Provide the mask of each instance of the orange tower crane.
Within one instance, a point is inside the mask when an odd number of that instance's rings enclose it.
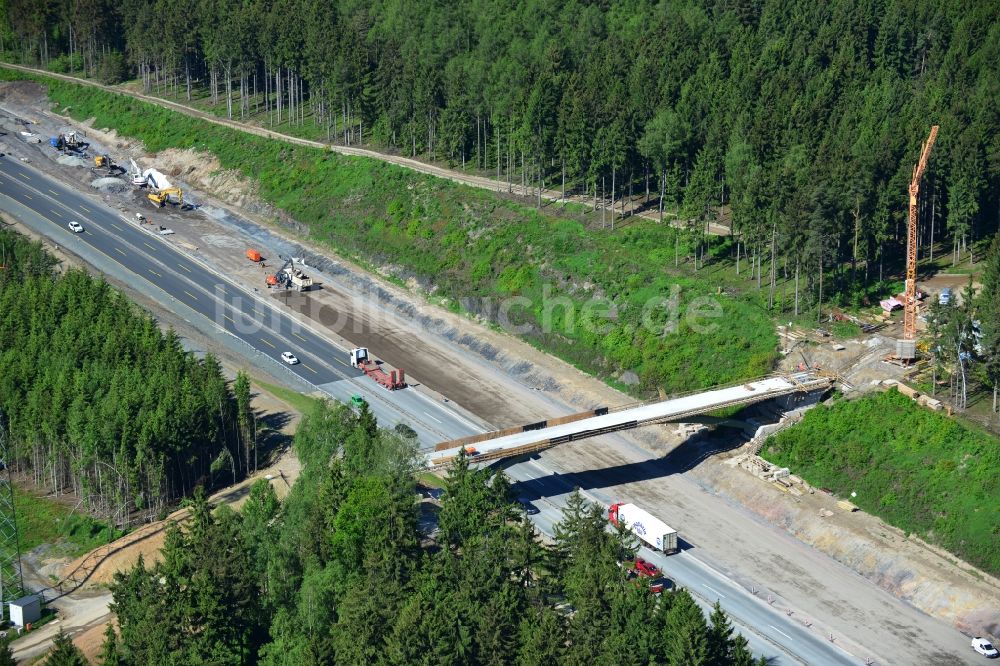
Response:
[[[904,325],[903,339],[907,341],[916,340],[917,300],[916,296],[918,203],[919,188],[921,179],[925,171],[939,129],[939,125],[933,125],[927,141],[924,145],[918,163],[914,168],[913,174],[909,187],[908,241],[906,271]]]

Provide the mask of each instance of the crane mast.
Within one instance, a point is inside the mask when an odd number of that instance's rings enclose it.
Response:
[[[916,297],[918,204],[920,181],[926,169],[930,154],[936,139],[939,126],[934,124],[923,147],[918,163],[914,168],[909,190],[908,240],[906,270],[904,323],[903,340],[910,343],[902,345],[898,357],[910,359],[915,358],[915,345],[912,341],[916,339],[917,299]],[[904,348],[907,353],[902,353]]]

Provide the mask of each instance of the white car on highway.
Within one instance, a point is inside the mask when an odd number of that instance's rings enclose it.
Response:
[[[82,233],[84,230],[83,226],[79,223],[75,221],[70,221],[68,224],[68,228],[72,231],[76,233]]]
[[[986,639],[980,637],[976,637],[972,639],[971,645],[974,650],[980,654],[990,658],[995,658],[1000,656],[1000,652]]]
[[[290,352],[286,351],[281,354],[281,360],[290,365],[294,365],[299,363],[298,359],[295,355]]]

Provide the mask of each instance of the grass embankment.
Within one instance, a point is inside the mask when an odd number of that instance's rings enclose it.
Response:
[[[245,134],[122,96],[78,85],[2,70],[4,78],[33,78],[47,84],[56,109],[80,120],[95,117],[95,126],[115,128],[120,135],[139,138],[151,152],[169,148],[191,148],[216,154],[224,168],[236,170],[260,182],[260,195],[310,227],[310,238],[370,265],[392,264],[399,278],[415,276],[431,284],[450,307],[488,315],[503,298],[524,297],[509,308],[509,321],[526,327],[525,339],[610,382],[624,370],[636,371],[641,383],[632,389],[635,394],[661,387],[669,391],[687,390],[762,375],[770,370],[776,355],[776,341],[771,322],[756,296],[715,296],[720,276],[674,266],[676,230],[640,219],[616,230],[588,229],[578,221],[557,218],[482,191],[419,174],[372,159],[349,157]],[[664,308],[647,317],[657,328],[643,326],[643,305],[654,299],[668,299],[677,285],[680,316],[675,332],[663,334]],[[686,317],[700,296],[719,302],[723,313],[709,333],[694,333]],[[608,307],[590,301],[605,296],[617,310],[617,320],[603,317]],[[715,241],[716,252],[725,254],[728,241]],[[679,254],[688,252],[682,236]]]
[[[944,548],[991,574],[1000,575],[1000,474],[1000,441],[987,433],[916,405],[913,401],[893,390],[855,400],[838,402],[831,407],[821,406],[807,412],[802,422],[769,439],[761,455],[774,463],[788,467],[816,486],[827,487],[842,496],[857,492],[856,505],[909,533],[913,533]]]
[[[280,400],[285,402],[294,409],[303,415],[310,413],[321,400],[317,398],[280,386],[268,383],[254,378],[251,382]]]
[[[72,512],[70,507],[58,502],[26,492],[14,486],[14,496],[19,542],[22,553],[44,544],[53,544],[58,548],[59,554],[71,557],[77,557],[115,539],[120,535],[111,526],[85,515]]]

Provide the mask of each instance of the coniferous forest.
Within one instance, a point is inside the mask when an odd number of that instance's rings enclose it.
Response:
[[[0,396],[0,426],[6,429],[9,467],[57,493],[70,492],[88,500],[93,510],[127,523],[128,512],[139,509],[150,516],[200,484],[212,486],[215,481],[232,482],[248,470],[237,424],[238,404],[213,356],[198,359],[183,350],[174,332],[163,333],[151,317],[137,309],[126,297],[103,281],[74,268],[59,274],[55,259],[36,244],[8,229],[0,229]]]
[[[552,546],[541,545],[530,521],[515,508],[510,484],[501,472],[471,469],[463,457],[449,472],[440,504],[429,509],[437,514],[437,529],[430,539],[422,532],[415,485],[413,440],[379,428],[366,406],[357,413],[342,405],[320,404],[300,425],[294,444],[305,468],[286,501],[279,503],[267,481],[257,481],[239,514],[224,506],[212,514],[201,493],[195,497],[190,521],[167,536],[163,561],[147,569],[141,563],[117,577],[112,587],[119,632],[108,630],[103,663],[158,666],[162,664],[444,664],[534,665],[579,664],[720,666],[756,664],[746,644],[717,605],[709,619],[685,590],[668,590],[658,597],[650,593],[647,578],[631,579],[618,563],[636,550],[634,536],[606,531],[607,520],[600,507],[588,504],[578,492],[570,497]]]
[[[958,261],[997,227],[1000,185],[1000,75],[1000,25],[995,2],[808,0],[549,2],[469,1],[450,3],[398,0],[374,4],[343,1],[135,0],[7,0],[0,48],[10,58],[111,81],[138,76],[146,90],[188,99],[203,91],[231,117],[261,116],[272,126],[311,126],[332,140],[427,157],[507,179],[592,195],[610,203],[649,192],[649,206],[678,212],[696,231],[723,209],[750,252],[769,261],[772,282],[777,260],[810,274],[848,260],[865,282],[903,254],[899,240],[906,207],[906,184],[931,124],[942,126],[923,197],[923,253],[937,240]]]

